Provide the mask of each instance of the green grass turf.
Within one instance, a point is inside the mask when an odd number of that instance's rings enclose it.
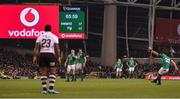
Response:
[[[49,95],[51,94],[43,95],[41,93],[41,82],[38,80],[0,80],[0,98],[16,97],[17,98],[23,97],[24,98],[34,98],[32,97],[41,98],[52,98],[62,97],[64,98],[69,97],[79,98],[77,97],[88,98],[105,98],[103,97],[112,98],[120,98],[118,97],[124,98],[128,97],[129,98],[158,98],[180,98],[180,81],[170,80],[163,80],[161,86],[158,86],[152,83],[151,84],[149,80],[137,79],[87,79],[86,78],[84,82],[79,81],[75,82],[67,82],[66,83],[64,79],[57,79],[56,85],[55,88],[56,89],[61,91],[61,94]]]

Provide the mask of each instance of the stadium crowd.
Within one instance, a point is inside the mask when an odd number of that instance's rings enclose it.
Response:
[[[101,78],[113,78],[117,77],[115,75],[115,70],[113,66],[101,66],[100,64],[94,63],[89,61],[89,62],[86,69],[89,71],[86,73],[90,73],[96,71],[98,73],[98,77]],[[148,64],[138,64],[135,68],[134,75],[133,73],[133,78],[144,78],[147,73],[157,73],[159,69],[161,66],[161,64],[156,64],[158,63],[150,65]],[[128,78],[128,67],[124,62],[124,65],[122,71],[122,78]],[[180,71],[175,72],[174,68],[172,67],[170,67],[170,69],[168,73],[166,74],[170,76],[174,76],[176,75],[180,76]],[[180,63],[177,64],[179,67]]]
[[[17,79],[21,77],[32,78],[36,77],[37,76],[38,66],[33,64],[32,63],[32,56],[30,55],[22,55],[14,51],[1,48],[0,49],[0,75],[2,79],[2,75],[7,75],[4,77],[8,78],[12,78]],[[88,60],[85,68],[84,69],[84,73],[88,76],[94,73],[95,74],[97,78],[114,78],[116,77],[115,73],[115,69],[114,66],[103,66],[97,63],[91,62],[93,61]],[[143,64],[145,65],[139,64],[138,64],[135,69],[133,76],[133,78],[144,78],[144,76],[146,73],[153,72],[157,72],[161,66],[161,64],[154,64],[150,66],[149,64]],[[66,69],[62,64],[60,67],[59,65],[58,73],[62,78],[66,77]],[[128,66],[125,65],[125,61],[124,64],[122,74],[122,78],[128,78]],[[166,75],[180,75],[180,71],[176,72],[174,72],[174,68],[171,67],[169,73]],[[180,63],[177,64],[179,67]]]
[[[18,78],[23,77],[34,78],[32,77],[36,76],[38,68],[35,64],[34,66],[31,61],[32,61],[31,57],[33,56],[29,55],[22,55],[18,53],[15,51],[8,50],[1,48],[0,51],[0,69],[1,75],[6,75],[7,78]]]

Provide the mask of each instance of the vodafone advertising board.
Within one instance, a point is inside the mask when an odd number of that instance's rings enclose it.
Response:
[[[84,17],[83,13],[81,12],[81,8],[77,7],[65,7],[59,8],[59,6],[57,5],[0,5],[0,14],[1,12],[0,19],[0,38],[6,38],[29,39],[33,39],[37,38],[40,35],[44,33],[44,26],[48,24],[52,26],[52,32],[56,35],[61,39],[83,39],[85,38],[84,29]],[[63,15],[60,14],[62,14],[60,9],[65,9],[61,11],[65,11]],[[66,24],[68,23],[73,23],[72,25]],[[74,31],[72,30],[77,30],[75,29],[79,29],[79,31]],[[82,13],[82,14],[79,15],[78,13]],[[65,31],[66,30],[70,30],[69,31]],[[66,19],[63,18],[64,16]],[[63,30],[65,30],[64,31],[60,31]],[[77,26],[78,23],[78,28]],[[62,20],[61,19],[62,16]],[[62,29],[61,28],[62,25]]]
[[[28,39],[32,39],[36,38],[43,33],[44,33],[44,26],[48,24],[50,24],[52,27],[52,32],[59,37],[59,6],[39,5],[0,5],[0,14],[1,12],[0,19],[0,38],[19,38]]]

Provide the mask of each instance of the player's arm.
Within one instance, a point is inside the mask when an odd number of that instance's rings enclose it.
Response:
[[[40,43],[38,41],[35,45],[33,53],[33,63],[36,64],[37,64],[37,60],[40,50]]]
[[[126,64],[129,68],[129,64],[127,60]]]
[[[87,66],[86,65],[87,59],[85,55],[84,60],[83,67]]]
[[[150,46],[148,49],[150,52],[151,53],[157,56],[160,56],[160,54],[152,49]]]
[[[66,60],[64,64],[64,68],[65,67],[67,66],[68,59],[67,57]]]
[[[135,68],[138,64],[137,61],[135,61]]]
[[[72,58],[75,59],[77,59],[77,56],[74,54],[72,54]]]
[[[54,43],[54,47],[55,55],[59,64],[61,63],[60,52],[59,41],[58,37],[54,37],[54,41],[55,39]]]
[[[114,67],[115,70],[117,68],[117,64],[115,64]]]
[[[58,43],[55,43],[55,54],[57,59],[60,65],[61,61],[60,52],[60,48]]]
[[[123,66],[123,62],[121,68],[123,68],[124,64]]]
[[[171,62],[175,68],[175,70],[178,70],[178,68],[176,64],[172,59]]]

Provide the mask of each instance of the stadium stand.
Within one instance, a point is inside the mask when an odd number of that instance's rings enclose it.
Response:
[[[16,51],[12,51],[2,48],[0,50],[0,68],[1,74],[3,71],[3,75],[5,75],[9,78],[22,78],[20,77],[34,78],[36,75],[38,69],[36,65],[33,65],[31,61],[32,61],[31,56],[29,55],[24,55],[18,54]]]

